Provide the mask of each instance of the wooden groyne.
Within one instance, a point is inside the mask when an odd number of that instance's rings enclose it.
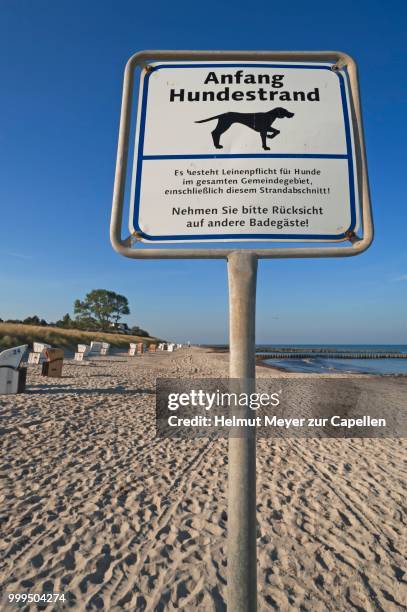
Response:
[[[319,357],[333,359],[407,359],[407,353],[362,352],[333,352],[319,351],[311,350],[313,351],[302,352],[296,351],[276,352],[272,351],[257,353],[256,356],[260,359],[305,359]]]

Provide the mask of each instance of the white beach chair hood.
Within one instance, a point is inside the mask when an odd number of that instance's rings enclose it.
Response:
[[[25,353],[29,345],[23,345],[5,350],[0,353],[0,368],[5,368],[18,369]]]

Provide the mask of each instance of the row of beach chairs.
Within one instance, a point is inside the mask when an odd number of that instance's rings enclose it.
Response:
[[[28,345],[21,345],[21,346],[4,350],[0,354],[0,394],[11,394],[20,393],[25,392],[27,368],[21,365],[24,355],[27,351]],[[63,349],[53,348],[49,345],[34,343],[34,350],[29,354],[28,363],[42,365],[41,375],[49,377],[62,377],[63,360],[64,354]]]
[[[130,343],[128,353],[129,356],[134,356],[140,354],[147,353],[154,353],[157,351],[165,351],[172,352],[178,348],[182,348],[182,344],[170,343],[165,343],[153,344],[153,343],[149,345],[142,342],[136,343]]]
[[[144,343],[140,342],[138,343],[130,343],[128,353],[128,355],[133,356],[147,352],[148,348],[148,345]],[[155,352],[155,345],[153,350],[151,352]],[[150,345],[150,351],[151,349],[151,345]]]
[[[183,345],[179,343],[164,343],[162,344],[163,348],[160,350],[165,350],[171,352],[172,352],[183,347]]]
[[[20,393],[25,392],[27,368],[22,366],[22,361],[29,345],[23,345],[0,352],[0,395],[5,394],[11,394]],[[64,351],[58,348],[54,348],[50,345],[45,343],[33,342],[33,349],[28,356],[28,364],[41,364],[41,375],[48,377],[61,377],[63,367]],[[109,354],[110,343],[98,342],[94,341],[89,345],[78,345],[78,351],[75,355],[75,359],[83,360],[88,357]]]
[[[147,343],[139,342],[137,343],[130,343],[128,353],[128,355],[133,356],[138,355],[136,354],[151,353],[155,353],[157,350],[157,346],[156,344],[152,344],[148,345]]]
[[[0,352],[0,394],[12,394],[24,392],[26,384],[26,378],[27,368],[22,366],[22,361],[29,345],[23,345]],[[50,344],[34,342],[33,349],[28,356],[28,364],[42,364],[41,375],[51,377],[62,377],[64,350],[57,348],[53,348]],[[92,341],[90,345],[78,344],[78,350],[75,354],[75,360],[82,361],[94,356],[109,355],[110,343]],[[128,354],[132,356],[148,352],[165,351],[172,352],[178,348],[182,348],[182,344],[168,343],[150,344],[139,342],[130,344]]]

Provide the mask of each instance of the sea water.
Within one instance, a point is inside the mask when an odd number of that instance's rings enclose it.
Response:
[[[324,374],[345,372],[349,373],[384,374],[407,374],[407,359],[342,359],[338,358],[332,359],[317,356],[304,359],[289,358],[285,359],[266,359],[262,360],[263,363],[276,366],[290,372],[305,373],[317,373]],[[302,349],[305,351],[308,349],[317,349],[330,350],[333,352],[339,351],[367,353],[368,352],[374,353],[379,352],[392,353],[397,352],[407,354],[407,345],[311,345],[257,345],[257,352],[263,352],[268,349]]]

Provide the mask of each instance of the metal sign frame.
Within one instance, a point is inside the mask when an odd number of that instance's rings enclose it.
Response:
[[[252,254],[259,259],[341,257],[352,256],[362,253],[369,247],[373,239],[373,228],[360,101],[356,62],[347,54],[335,51],[315,52],[269,52],[247,51],[163,51],[153,50],[139,52],[133,55],[128,61],[125,69],[117,156],[110,230],[110,237],[113,248],[122,256],[137,259],[227,259],[233,252],[240,251]],[[138,246],[134,248],[132,235],[124,239],[121,234],[130,137],[135,68],[148,71],[149,62],[158,60],[209,61],[213,60],[232,61],[236,60],[247,61],[319,62],[332,63],[332,69],[346,69],[349,77],[350,92],[350,108],[354,133],[357,178],[363,231],[362,238],[350,232],[348,238],[350,245],[342,246],[271,247],[258,249],[244,248],[212,248],[213,242],[204,248],[153,248]]]

